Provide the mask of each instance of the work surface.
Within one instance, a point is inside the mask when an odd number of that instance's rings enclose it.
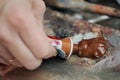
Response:
[[[19,70],[18,72],[18,70],[11,73],[10,72],[10,76],[11,80],[84,80],[84,78],[89,78],[89,80],[94,80],[94,79],[96,80],[96,76],[95,78],[94,76],[90,74],[89,77],[85,69],[81,68],[79,64],[78,65],[79,58],[77,58],[74,56],[73,56],[68,60],[66,61],[59,58],[50,59],[44,62],[40,68],[34,71],[29,71]]]
[[[8,74],[10,74],[9,76],[10,80],[119,80],[120,78],[119,73],[120,75],[120,73],[116,72],[117,73],[113,72],[108,72],[110,73],[106,72],[100,73],[99,74],[93,73],[88,72],[84,67],[83,69],[79,63],[78,65],[79,61],[80,58],[76,57],[77,56],[73,56],[68,60],[66,61],[59,58],[53,59],[48,60],[43,63],[41,67],[34,71],[18,70],[15,71],[11,73]]]
[[[58,57],[52,58],[44,61],[41,66],[37,69],[33,71],[28,71],[23,69],[19,69],[12,72],[8,74],[8,78],[11,80],[119,80],[120,78],[120,74],[119,72],[109,71],[103,71],[99,73],[95,73],[89,72],[90,65],[91,67],[93,63],[94,65],[94,61],[90,60],[90,61],[91,62],[86,64],[85,60],[81,58],[74,54],[74,55],[71,56],[70,59],[66,60],[62,59]],[[107,28],[102,28],[102,32],[103,31],[106,36],[107,34],[108,39],[110,42],[115,48],[117,51],[120,47],[120,32],[119,30],[111,29],[113,28],[109,28],[105,27]]]

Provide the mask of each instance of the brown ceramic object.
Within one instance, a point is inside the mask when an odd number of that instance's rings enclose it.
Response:
[[[62,39],[62,49],[65,53],[66,57],[64,58],[68,59],[71,55],[73,51],[73,42],[71,38],[69,37],[67,38]]]

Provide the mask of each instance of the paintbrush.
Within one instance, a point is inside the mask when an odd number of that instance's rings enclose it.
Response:
[[[90,11],[96,13],[103,14],[115,17],[120,17],[120,10],[115,8],[110,7],[101,5],[90,3],[83,0],[53,0],[53,4],[51,0],[51,3],[49,0],[45,0],[45,1],[48,5],[57,7],[62,8],[73,9],[74,10],[81,11],[79,10]]]

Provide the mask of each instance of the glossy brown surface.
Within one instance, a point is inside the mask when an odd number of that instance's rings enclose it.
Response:
[[[69,38],[62,39],[62,50],[64,50],[66,54],[66,58],[67,57],[69,56],[71,52],[70,51],[74,49],[71,48],[73,44],[72,43],[70,38],[68,37]]]
[[[104,56],[108,48],[107,41],[103,38],[105,37],[97,37],[99,38],[95,38],[84,40],[82,40],[78,45],[78,49],[79,47],[78,51],[78,55],[81,57],[95,58],[99,58],[103,56],[103,54]],[[100,48],[104,50],[102,50],[98,49]]]

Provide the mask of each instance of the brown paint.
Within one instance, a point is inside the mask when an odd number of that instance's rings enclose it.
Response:
[[[78,47],[78,55],[81,57],[96,58],[99,58],[103,56],[107,50],[108,45],[107,47],[107,41],[102,37],[97,37],[99,38],[94,38],[86,40],[81,40],[83,41],[79,42]],[[102,44],[105,51],[103,54],[98,48],[100,43],[101,44]],[[84,47],[87,46],[86,48]],[[97,56],[96,54],[97,52]]]
[[[73,53],[78,53],[78,48],[79,50],[78,45],[79,44],[74,44],[73,47]]]

